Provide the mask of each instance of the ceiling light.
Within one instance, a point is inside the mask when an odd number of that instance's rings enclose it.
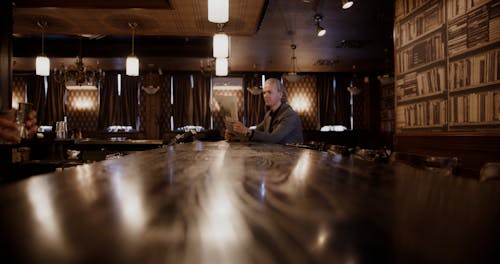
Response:
[[[318,22],[317,27],[317,36],[320,37],[324,36],[326,34],[326,30],[322,27],[321,27]]]
[[[208,19],[210,22],[217,23],[225,23],[229,21],[229,0],[208,0]]]
[[[226,58],[216,58],[215,65],[216,63],[216,76],[227,76],[228,74],[228,59]]]
[[[48,57],[44,54],[44,36],[45,30],[47,26],[47,22],[43,21],[38,21],[37,24],[41,29],[42,31],[42,51],[40,55],[36,57],[36,75],[41,76],[49,76],[50,74],[50,61]]]
[[[62,65],[58,69],[54,69],[54,79],[56,82],[64,84],[68,90],[84,90],[97,89],[98,84],[104,79],[105,73],[99,66],[99,60],[96,66],[89,65],[85,65],[83,61],[82,44],[82,37],[80,37],[80,42],[79,53],[76,59],[75,63],[68,66]]]
[[[225,58],[229,57],[229,38],[227,34],[221,31],[224,24],[219,24],[220,26],[219,27],[220,31],[213,36],[213,57],[218,58]]]
[[[314,18],[316,23],[317,29],[317,36],[320,37],[324,36],[326,33],[326,29],[324,28],[320,25],[320,21],[322,20],[322,15],[318,14],[315,14]]]
[[[342,0],[341,3],[342,3],[342,7],[343,9],[347,9],[351,7],[354,3],[354,1],[346,0]]]
[[[294,83],[299,81],[302,77],[303,76],[298,75],[296,71],[296,59],[295,52],[296,46],[297,45],[293,44],[290,46],[292,50],[292,54],[291,61],[292,71],[288,73],[283,75],[283,79],[284,78],[289,82],[290,82]]]
[[[126,60],[126,75],[131,76],[138,76],[139,74],[139,61],[137,57],[135,56],[134,51],[134,45],[135,29],[137,28],[138,24],[134,22],[129,22],[128,24],[129,26],[132,30],[132,50],[131,55],[128,56]]]

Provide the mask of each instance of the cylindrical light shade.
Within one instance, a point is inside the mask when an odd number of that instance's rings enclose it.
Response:
[[[208,0],[208,19],[210,22],[217,23],[224,23],[228,22],[229,18],[229,0]]]
[[[216,33],[213,37],[213,57],[218,58],[225,58],[229,57],[229,38],[227,34],[223,33]]]
[[[49,76],[50,74],[50,62],[49,58],[44,55],[40,55],[36,57],[36,75],[41,76]]]
[[[139,76],[139,62],[138,57],[130,55],[132,56],[128,56],[126,62],[126,75],[131,76]]]
[[[342,7],[343,9],[347,9],[351,7],[352,6],[354,2],[350,0],[342,0]]]
[[[216,58],[216,76],[227,76],[228,74],[228,59],[226,58]]]

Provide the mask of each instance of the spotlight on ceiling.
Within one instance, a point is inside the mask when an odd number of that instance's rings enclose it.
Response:
[[[324,28],[320,25],[320,21],[322,20],[322,15],[316,13],[314,17],[317,28],[317,36],[320,37],[324,36],[326,33],[326,29]]]
[[[354,3],[354,1],[348,0],[341,0],[342,6],[343,9],[347,9],[351,7]]]

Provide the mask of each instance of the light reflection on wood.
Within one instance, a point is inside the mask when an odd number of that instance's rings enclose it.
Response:
[[[500,183],[456,178],[399,164],[380,164],[329,153],[277,145],[217,142],[193,142],[132,154],[118,159],[89,164],[0,186],[0,233],[1,257],[18,262],[143,262],[206,263],[287,263],[404,262],[411,261],[434,262],[487,261],[498,255],[500,208]],[[440,247],[439,255],[434,253]]]

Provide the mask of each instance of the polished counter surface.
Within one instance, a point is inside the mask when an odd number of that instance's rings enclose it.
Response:
[[[287,146],[250,143],[205,142],[195,141],[132,154],[116,160],[110,160],[74,167],[0,186],[0,260],[18,263],[295,263],[497,263],[500,257],[500,182],[480,182],[413,168],[403,164],[379,164],[355,158]]]
[[[102,139],[84,138],[86,139],[76,140],[75,139],[74,144],[79,145],[93,144],[94,145],[116,145],[120,144],[129,145],[159,145],[163,144],[163,140],[159,140],[137,139],[128,139],[120,138]]]

